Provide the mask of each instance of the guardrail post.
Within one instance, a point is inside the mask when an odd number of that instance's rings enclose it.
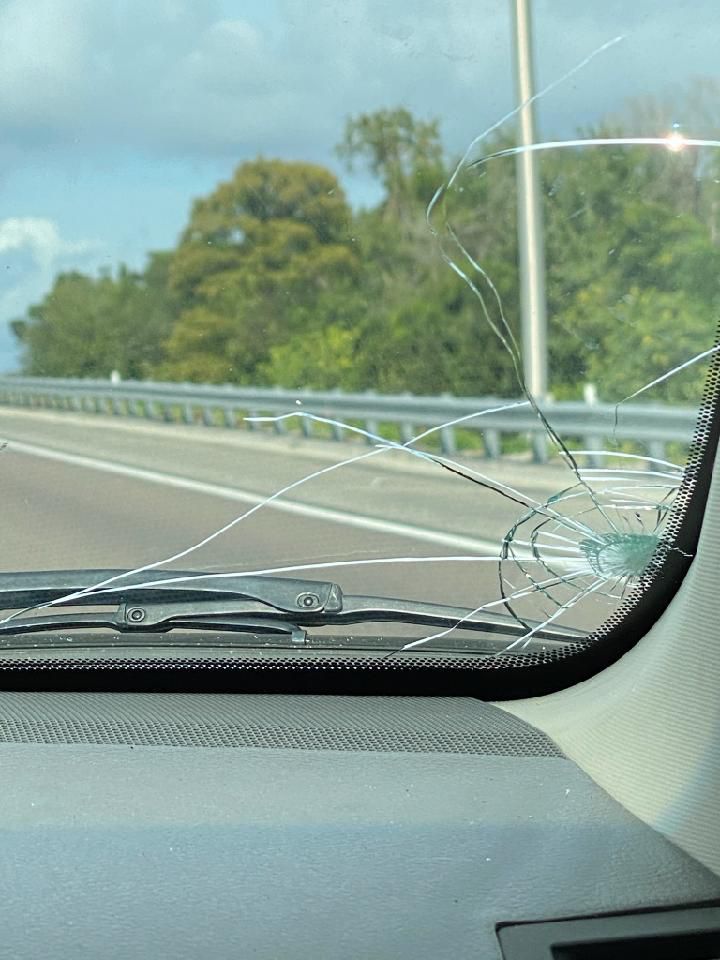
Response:
[[[236,414],[234,409],[230,407],[225,407],[223,410],[223,421],[226,428],[232,429],[236,427]]]
[[[214,413],[213,408],[207,405],[202,407],[201,415],[201,419],[204,426],[211,427],[215,425],[213,413]]]
[[[365,421],[364,429],[369,433],[379,436],[380,432],[379,423],[374,419],[369,419]],[[371,437],[366,437],[365,440],[368,445],[372,445],[377,442]]]
[[[454,456],[457,452],[456,437],[454,428],[450,427],[442,427],[440,431],[440,441],[442,453],[448,456]]]
[[[482,434],[486,459],[500,459],[502,451],[500,430],[492,429],[485,429]]]
[[[650,440],[647,444],[648,455],[653,458],[661,460],[665,459],[666,450],[664,441],[656,439],[654,440]],[[654,471],[662,471],[662,465],[651,462],[649,465],[650,469]]]
[[[530,438],[532,453],[532,459],[534,463],[545,463],[548,459],[548,446],[546,434],[540,431],[532,431]]]
[[[330,425],[332,441],[337,442],[344,442],[346,438],[344,429],[337,424],[334,423]],[[322,411],[323,415],[329,418],[332,418],[338,414],[333,409],[331,402],[329,408]],[[331,392],[332,396],[338,398],[342,396],[342,391],[336,388]]]
[[[441,449],[443,455],[452,456],[457,453],[456,434],[453,427],[442,427],[439,432]],[[440,396],[441,401],[449,406],[453,399],[452,395],[447,392],[443,392]],[[443,415],[443,420],[448,420],[453,419],[449,412]]]
[[[372,433],[377,437],[380,433],[379,421],[374,417],[366,417],[364,420],[364,428],[368,433]],[[377,392],[371,388],[364,391],[364,395],[373,399],[377,397]],[[369,437],[366,437],[365,440],[368,445],[373,445],[376,441]]]
[[[400,422],[400,432],[401,442],[405,444],[409,443],[413,438],[415,434],[414,425],[406,421]]]
[[[283,436],[287,434],[288,430],[288,424],[286,420],[277,420],[273,422],[273,430],[276,435]],[[278,396],[281,397],[287,392],[278,386],[273,389]]]
[[[602,451],[604,447],[604,442],[602,437],[596,434],[590,434],[583,437],[583,445],[586,450],[593,450]],[[583,395],[585,402],[588,406],[596,406],[598,401],[597,389],[593,383],[586,383],[583,387]],[[603,458],[589,453],[587,460],[590,467],[596,468],[602,466]]]
[[[583,445],[586,450],[591,451],[602,451],[604,445],[601,437],[593,434],[583,437]],[[602,466],[603,460],[602,456],[591,453],[587,455],[587,465],[593,468],[598,468]]]
[[[415,435],[415,424],[411,421],[405,420],[401,420],[399,424],[400,438],[402,443],[405,444],[409,443]],[[410,399],[413,395],[410,391],[403,391],[402,396]]]
[[[187,424],[194,424],[194,413],[192,405],[189,403],[185,403],[183,406],[183,421]]]

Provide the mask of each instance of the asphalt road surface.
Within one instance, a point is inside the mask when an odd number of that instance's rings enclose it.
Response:
[[[137,567],[171,557],[201,541],[283,487],[321,469],[328,472],[292,490],[205,545],[169,565],[188,569],[244,571],[343,561],[354,565],[298,570],[297,576],[336,580],[346,592],[424,599],[471,606],[499,597],[497,564],[476,558],[497,556],[499,542],[522,510],[519,505],[432,465],[401,453],[384,453],[338,469],[328,469],[344,458],[365,454],[371,449],[360,445],[260,436],[239,431],[156,424],[93,416],[3,409],[0,413],[0,436],[8,442],[0,457],[0,474],[3,492],[3,547],[0,571],[43,570],[94,567]],[[472,466],[542,502],[571,481],[565,468],[475,461]],[[605,603],[588,599],[560,622],[592,628],[608,612]],[[462,562],[355,564],[377,558],[474,557]]]

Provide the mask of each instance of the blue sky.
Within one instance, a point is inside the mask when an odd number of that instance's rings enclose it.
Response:
[[[514,101],[508,0],[129,0],[0,0],[0,370],[14,369],[18,354],[6,324],[47,291],[57,270],[95,271],[122,262],[141,267],[146,251],[172,246],[185,222],[192,198],[209,191],[244,159],[261,154],[323,162],[341,174],[354,204],[374,198],[375,186],[362,174],[349,179],[334,160],[333,151],[347,114],[403,104],[421,117],[439,117],[447,147],[457,151],[507,110]],[[627,97],[672,97],[695,77],[719,78],[717,0],[534,0],[538,85],[554,79],[608,39],[620,34],[626,38],[540,104],[540,127],[545,135],[566,135],[606,113],[620,110]],[[720,108],[667,108],[663,115],[695,126],[688,131],[703,137],[718,134]]]

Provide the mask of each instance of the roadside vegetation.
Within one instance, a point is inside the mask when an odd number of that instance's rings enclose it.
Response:
[[[150,253],[142,273],[121,266],[100,276],[61,273],[46,296],[12,324],[23,348],[23,371],[34,376],[107,377],[116,369],[122,377],[326,389],[508,396],[519,393],[510,358],[485,321],[470,290],[444,263],[424,217],[429,199],[457,162],[444,149],[438,124],[397,109],[349,118],[336,152],[347,170],[369,171],[382,186],[382,199],[370,209],[352,209],[337,175],[320,165],[260,157],[240,164],[230,179],[195,201],[175,249]],[[595,383],[601,400],[616,401],[711,344],[720,312],[718,174],[699,164],[698,151],[625,146],[550,151],[541,155],[546,241],[551,390],[557,399],[582,399],[584,384]],[[519,308],[515,216],[515,159],[503,158],[466,170],[447,198],[447,212],[464,246],[492,279],[511,327],[518,333]],[[673,378],[653,392],[652,400],[694,404],[700,397],[706,368],[700,363],[686,375]],[[620,136],[638,132],[628,119],[581,131],[583,137]],[[511,144],[501,137],[483,147],[486,155]]]

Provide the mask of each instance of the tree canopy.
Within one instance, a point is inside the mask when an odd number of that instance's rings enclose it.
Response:
[[[23,347],[23,371],[34,375],[107,377],[113,368],[126,377],[395,392],[515,395],[519,391],[511,359],[491,326],[505,324],[517,336],[519,332],[515,158],[492,158],[464,169],[444,198],[434,238],[425,219],[427,203],[454,167],[442,145],[438,121],[417,119],[402,107],[349,117],[336,152],[347,169],[365,169],[378,180],[384,194],[374,207],[352,210],[336,174],[317,164],[261,158],[239,164],[232,177],[195,202],[175,249],[151,254],[142,272],[123,267],[95,277],[72,273],[59,274],[47,295],[12,326]],[[593,381],[604,400],[620,399],[712,343],[720,301],[717,182],[697,153],[626,145],[612,148],[567,148],[543,153],[540,159],[545,224],[551,389],[557,397],[581,397],[583,383]],[[702,389],[702,370],[696,369],[659,387],[651,399],[696,402]],[[584,131],[584,136],[622,136],[622,121]],[[500,133],[486,148],[486,156],[513,143]],[[455,269],[444,259],[437,239],[455,262]]]
[[[77,272],[63,273],[56,278],[52,288],[41,302],[29,308],[26,317],[14,321],[12,328],[23,347],[25,372],[31,375],[66,377],[107,377],[115,369],[124,377],[141,379],[151,376],[164,356],[166,340],[173,326],[176,305],[168,287],[169,253],[150,254],[145,271],[136,273],[120,266],[115,274],[106,273],[98,277],[88,277]]]

